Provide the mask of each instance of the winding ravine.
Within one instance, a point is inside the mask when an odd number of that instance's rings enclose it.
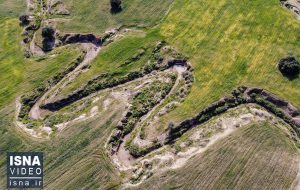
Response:
[[[83,69],[90,65],[97,56],[101,50],[102,46],[91,42],[79,42],[84,50],[87,52],[82,62],[72,71],[65,76],[59,82],[44,93],[33,106],[30,110],[29,117],[34,120],[43,120],[43,109],[41,109],[41,105],[51,101],[56,98],[57,94],[68,84],[74,80],[81,73]],[[273,104],[276,108],[283,112],[283,115],[287,117],[291,121],[290,125],[294,125],[298,128],[293,128],[295,131],[300,128],[300,110],[293,106],[291,103],[281,99],[262,89],[254,88],[247,88],[247,90],[243,92],[247,101],[230,108],[233,109],[245,104],[259,104],[251,98],[249,91],[258,91],[259,96],[260,94],[264,100]],[[118,149],[111,157],[120,170],[132,170],[137,163],[141,163],[145,161],[143,157],[135,159],[125,147],[125,144],[132,134],[131,132],[122,139],[123,140]],[[176,141],[181,135],[186,133],[200,125],[204,125],[215,117],[216,115],[214,115],[207,120],[201,123],[199,120],[198,116],[206,110],[204,109],[194,118],[185,120],[178,124],[177,126],[180,133],[175,139]],[[212,145],[216,142],[232,133],[236,129],[231,126],[223,133],[211,139],[210,143],[207,144],[206,148],[197,151],[197,153],[203,152],[208,147]],[[151,80],[151,78],[159,77],[159,72],[152,75],[147,75],[137,79],[121,85],[117,85],[116,87],[103,90],[100,92],[109,91],[118,88],[126,86],[139,81]],[[181,79],[182,74],[187,68],[180,66],[173,66],[170,70],[175,70],[178,77],[169,94],[173,94]],[[166,147],[163,145],[169,145],[171,141],[168,143],[168,134],[170,130],[160,135],[163,137],[158,140],[161,142],[162,146],[148,154],[152,154],[156,151],[158,152]],[[28,129],[24,124],[17,120],[16,124],[26,132],[36,138],[40,138],[33,129]],[[260,106],[265,109],[261,117],[257,117],[250,121],[258,121],[262,120],[265,121],[272,111],[268,107]],[[165,101],[163,100],[149,111],[134,128],[136,128],[155,111]],[[34,42],[35,38],[34,37],[30,44],[30,50],[35,51]],[[136,135],[136,140],[147,144],[147,140],[140,139],[139,135]],[[212,107],[225,100],[222,99],[212,104],[208,108]],[[19,100],[17,100],[16,106],[17,114],[20,109]],[[299,14],[295,8],[289,8],[299,16]],[[97,92],[85,98],[86,99],[93,97],[96,93],[101,93]],[[30,4],[31,0],[28,0],[28,6],[32,6]],[[223,114],[229,110],[228,108],[227,110],[217,115]],[[176,166],[183,166],[175,162]],[[169,70],[165,70],[164,72],[169,72]],[[114,34],[111,38],[115,38]],[[297,183],[297,187],[299,187],[299,183]],[[282,4],[288,7],[287,4]],[[181,126],[184,130],[180,129]],[[299,178],[300,174],[296,177]]]
[[[134,164],[136,160],[125,147],[125,144],[130,137],[131,135],[131,133],[130,133],[123,138],[123,141],[120,145],[117,152],[116,153],[112,155],[112,159],[113,159],[116,165],[118,165],[119,169],[124,170],[128,169],[129,168]],[[174,66],[174,67],[170,69],[174,70],[177,74],[177,78],[174,85],[169,93],[164,99],[166,99],[171,95],[175,93],[175,89],[178,87],[179,83],[182,78],[182,73],[186,71],[186,67],[180,66]],[[163,104],[164,102],[164,100],[162,100],[162,101],[150,110],[146,115],[142,117],[138,124],[137,123],[136,128],[145,120],[150,117],[150,116],[153,112],[157,110],[157,108]],[[135,139],[136,138],[140,141],[145,141],[147,140],[140,139],[140,135],[136,135]],[[165,134],[162,134],[163,137],[158,139],[164,139]]]
[[[61,81],[54,86],[49,89],[35,104],[31,109],[29,113],[30,118],[35,119],[42,119],[40,105],[44,102],[48,99],[48,100],[55,97],[59,90],[60,89],[64,88],[67,84],[73,80],[79,75],[83,68],[89,65],[96,57],[99,53],[101,49],[101,46],[97,46],[92,43],[83,43],[82,45],[85,50],[86,50],[86,54],[83,61],[71,72],[66,75]]]

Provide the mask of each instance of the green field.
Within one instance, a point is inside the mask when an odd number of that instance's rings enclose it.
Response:
[[[159,33],[172,45],[185,55],[189,57],[189,60],[195,69],[195,80],[191,93],[182,105],[172,112],[158,121],[157,126],[166,126],[170,120],[177,122],[194,115],[200,110],[230,92],[236,87],[242,85],[262,87],[283,98],[293,103],[295,106],[300,107],[300,100],[297,95],[300,94],[300,79],[290,80],[282,76],[276,66],[279,60],[288,55],[294,55],[300,57],[299,38],[300,24],[289,11],[280,6],[280,2],[276,0],[268,1],[245,1],[242,3],[236,0],[222,1],[185,1],[175,1],[170,12],[159,27]],[[115,66],[121,63],[131,54],[148,41],[155,40],[150,34],[141,39],[133,37],[126,38],[105,49],[94,62],[90,71],[81,76],[64,91],[69,92],[76,89],[89,79],[104,71],[112,71]]]
[[[155,126],[164,128],[170,121],[179,122],[194,115],[206,106],[232,91],[235,87],[243,85],[261,87],[266,89],[300,108],[300,79],[289,80],[281,75],[276,66],[279,60],[288,55],[294,55],[300,59],[300,24],[289,11],[280,6],[279,0],[257,0],[253,1],[239,0],[162,0],[124,0],[122,12],[115,15],[110,15],[108,1],[101,0],[97,1],[64,0],[72,15],[57,21],[57,28],[63,32],[75,32],[103,34],[104,30],[123,25],[143,28],[143,32],[137,35],[133,34],[123,37],[103,48],[98,56],[93,62],[90,69],[82,74],[61,93],[66,95],[101,73],[116,71],[124,73],[137,69],[144,65],[153,46],[160,40],[165,40],[180,52],[187,56],[193,66],[195,79],[191,92],[179,107],[159,119]],[[122,116],[124,109],[116,102],[104,114],[85,122],[70,127],[48,140],[40,140],[32,139],[16,128],[13,122],[15,111],[14,103],[16,98],[34,89],[59,72],[76,58],[81,50],[77,45],[62,47],[42,57],[24,58],[21,43],[22,39],[21,32],[17,17],[25,11],[25,1],[15,0],[0,0],[0,189],[6,185],[6,151],[45,151],[45,189],[114,189],[119,188],[122,178],[112,164],[106,153],[104,146],[110,134]],[[298,168],[298,151],[292,142],[282,130],[269,124],[264,123],[243,128],[214,146],[204,153],[195,157],[183,168],[154,176],[139,187],[141,189],[242,189],[267,187],[265,189],[289,189],[297,174]],[[146,50],[146,56],[124,67],[120,66],[142,48]]]
[[[32,139],[19,132],[11,125],[11,121],[8,115],[12,115],[12,110],[5,109],[1,111],[0,116],[1,121],[0,134],[0,149],[1,153],[0,162],[0,187],[6,187],[6,151],[43,151],[45,155],[44,164],[44,175],[47,176],[44,180],[44,188],[56,190],[59,189],[78,189],[78,187],[86,189],[107,189],[112,188],[120,183],[117,173],[105,152],[104,144],[120,116],[116,110],[110,110],[102,115],[106,118],[104,121],[102,117],[99,123],[100,118],[95,118],[95,120],[71,127],[65,130],[50,141],[43,142]]]
[[[23,13],[25,12],[26,8],[26,1],[20,0],[0,0],[0,18],[9,17],[17,17]]]
[[[78,56],[80,49],[76,46],[70,46],[59,48],[47,55],[42,57],[33,57],[29,59],[24,59],[21,43],[21,31],[17,18],[25,9],[24,5],[18,9],[12,5],[20,5],[13,1],[0,1],[1,8],[8,12],[1,12],[0,23],[0,61],[1,74],[0,79],[1,90],[0,97],[0,169],[1,173],[0,180],[0,187],[6,187],[6,152],[11,151],[43,151],[45,154],[45,177],[44,185],[45,189],[78,189],[78,187],[85,189],[113,189],[120,184],[120,179],[117,173],[106,153],[104,145],[113,128],[121,117],[122,107],[114,106],[99,117],[95,118],[91,121],[80,124],[67,129],[49,141],[44,141],[33,139],[18,130],[13,123],[15,108],[14,102],[17,97],[31,91],[40,85],[60,71]],[[115,63],[116,66],[132,56],[138,50],[145,45],[142,41],[138,41],[143,37],[128,37],[135,40],[135,43],[125,39],[119,43],[119,54],[116,56],[114,51],[104,51],[102,56],[97,59],[106,60],[104,67],[95,65],[97,71],[102,71],[102,68],[109,68],[109,64]],[[122,46],[127,43],[129,52],[123,51]],[[140,62],[135,66],[127,68],[130,69],[141,66],[144,63]],[[145,15],[149,22],[155,22],[149,16]],[[149,41],[149,44],[155,45],[156,41]],[[152,37],[156,39],[157,32]],[[122,55],[121,59],[117,56]]]
[[[151,54],[153,49],[158,41],[162,39],[157,30],[153,30],[145,34],[133,33],[126,36],[118,40],[113,43],[103,47],[103,48],[97,57],[91,65],[90,69],[86,72],[80,75],[71,83],[67,87],[63,89],[60,95],[66,95],[80,87],[88,81],[103,73],[116,72],[125,74],[131,71],[136,71],[142,68],[147,62]],[[140,50],[144,50],[145,54],[138,60],[127,65],[123,64],[135,54],[137,54]]]
[[[300,78],[291,81],[281,75],[276,66],[279,60],[288,55],[294,55],[300,58],[300,43],[299,38],[300,24],[289,11],[280,6],[280,2],[277,0],[266,1],[262,0],[251,1],[227,0],[196,1],[188,0],[181,0],[174,3],[171,11],[162,24],[161,29],[161,34],[166,37],[167,41],[176,46],[181,52],[189,57],[191,62],[195,69],[195,80],[191,93],[187,98],[182,106],[181,106],[166,117],[159,121],[159,125],[166,125],[169,120],[180,121],[195,114],[200,110],[221,97],[230,92],[237,86],[244,85],[262,87],[283,98],[293,103],[295,106],[300,107]]]
[[[0,87],[1,85],[0,94],[0,107],[7,105],[16,97],[16,94],[24,94],[24,92],[28,92],[42,84],[45,81],[49,79],[56,73],[57,73],[73,61],[81,50],[77,47],[70,47],[60,48],[50,54],[43,57],[37,58],[34,57],[29,59],[25,59],[23,54],[24,54],[20,43],[22,39],[20,33],[21,35],[21,29],[19,28],[17,19],[1,19],[0,26],[0,33],[2,34],[0,37],[1,42],[0,47]]]
[[[298,168],[298,151],[296,147],[282,130],[277,127],[267,123],[263,123],[247,126],[235,132],[228,137],[218,142],[204,153],[196,156],[189,161],[187,165],[180,169],[162,173],[139,186],[135,189],[206,189],[253,189],[290,189],[291,186],[297,174]]]
[[[70,20],[62,20],[58,23],[57,27],[61,30],[68,32],[80,32],[87,33],[94,32],[92,33],[102,34],[105,30],[110,29],[117,27],[124,26],[132,26],[147,27],[155,25],[161,18],[163,18],[170,5],[172,4],[173,0],[146,0],[148,1],[140,0],[127,0],[122,2],[123,11],[117,14],[111,14],[109,1],[105,0],[64,0],[64,2],[71,13]]]

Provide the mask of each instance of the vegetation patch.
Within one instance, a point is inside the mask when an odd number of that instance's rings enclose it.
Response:
[[[37,88],[36,88],[31,92],[21,97],[21,108],[18,117],[24,121],[26,123],[25,121],[29,121],[30,120],[29,115],[28,116],[30,110],[33,106],[44,93],[49,89],[56,84],[66,75],[70,72],[72,71],[81,63],[85,56],[86,52],[83,51],[78,57],[74,60],[65,68],[60,72],[59,72],[51,78],[46,82],[42,84]]]
[[[124,118],[122,119],[120,124],[118,124],[117,129],[110,138],[109,142],[112,146],[113,149],[117,149],[123,137],[128,134],[133,130],[135,126],[142,116],[146,115],[156,105],[163,99],[165,98],[172,88],[174,84],[176,79],[176,75],[171,74],[167,79],[169,81],[163,81],[157,80],[152,83],[148,86],[143,89],[139,92],[135,96],[132,101],[131,106],[129,110],[126,114]],[[136,155],[137,157],[139,152],[135,151],[135,147],[126,147],[130,150],[128,151],[132,150],[132,154],[137,153]]]
[[[57,23],[57,26],[60,31],[72,32],[87,33],[91,32],[97,34],[101,34],[110,28],[116,28],[120,26],[125,26],[150,27],[156,25],[165,15],[170,6],[173,2],[173,0],[150,0],[146,1],[140,0],[112,0],[113,4],[112,6],[116,8],[117,14],[113,11],[111,12],[112,5],[110,0],[91,0],[87,1],[77,0],[65,0],[64,3],[67,8],[71,14],[68,21],[61,20],[63,21]]]
[[[186,131],[216,115],[221,114],[230,108],[245,103],[257,103],[287,122],[297,131],[299,124],[294,121],[297,110],[292,109],[293,115],[286,111],[291,101],[295,106],[300,107],[299,91],[299,77],[289,81],[277,71],[278,60],[288,55],[300,56],[299,39],[299,24],[290,13],[279,6],[278,0],[265,1],[261,0],[240,2],[236,0],[227,1],[221,0],[202,1],[176,0],[166,18],[161,20],[174,0],[151,0],[147,1],[135,0],[122,1],[122,11],[117,14],[110,14],[111,3],[107,0],[76,0],[54,1],[53,12],[44,12],[49,8],[46,0],[32,1],[36,7],[29,9],[31,15],[24,15],[19,19],[23,29],[23,40],[26,57],[31,57],[30,47],[37,31],[41,33],[46,21],[54,22],[59,30],[67,33],[76,32],[88,34],[77,36],[84,41],[93,37],[87,33],[103,33],[106,29],[122,26],[148,27],[161,22],[155,29],[156,33],[146,39],[164,39],[188,56],[194,67],[194,76],[186,74],[186,81],[194,80],[193,87],[186,86],[178,91],[183,101],[181,106],[164,115],[159,122],[162,125],[169,123],[168,140],[176,139]],[[17,19],[3,18],[13,16],[17,18],[24,7],[24,1],[12,0],[1,0],[0,5],[0,34],[1,89],[0,106],[6,109],[0,110],[0,132],[1,136],[0,144],[2,149],[12,151],[31,150],[46,151],[48,155],[45,163],[48,177],[47,188],[56,189],[63,187],[67,189],[76,189],[79,184],[85,184],[84,189],[112,189],[118,187],[119,178],[102,148],[118,119],[113,115],[108,122],[99,124],[99,120],[77,125],[71,130],[67,130],[51,142],[37,143],[18,137],[11,120],[13,111],[9,103],[26,89],[33,92],[20,98],[23,105],[20,115],[26,121],[26,114],[30,108],[48,88],[48,84],[41,84],[47,78],[49,83],[54,84],[61,80],[64,71],[56,75],[60,63],[65,63],[68,57],[74,57],[69,53],[52,59],[48,56],[24,60],[19,45],[20,30]],[[277,129],[265,130],[254,126],[252,130],[248,130],[221,143],[222,147],[210,150],[201,159],[197,158],[184,169],[165,174],[145,185],[144,189],[198,188],[209,189],[248,189],[259,183],[259,187],[288,189],[297,173],[295,169],[298,165],[293,156],[295,152],[293,145]],[[186,58],[169,57],[168,50],[162,42],[157,44],[158,51],[137,45],[138,38],[129,38],[125,43],[137,48],[121,47],[128,50],[116,51],[116,46],[101,58],[108,67],[125,63],[117,70],[105,71],[100,67],[77,81],[84,91],[84,96],[101,89],[120,84],[134,78],[143,76],[154,71],[159,71],[159,61],[172,65],[185,62]],[[240,85],[259,86],[287,100],[289,104],[276,103],[270,93],[260,89],[238,89],[229,96],[204,109],[208,105]],[[298,72],[295,60],[288,60],[289,64],[284,64],[278,68],[288,75]],[[139,156],[144,154],[149,150],[139,150],[135,144],[131,144],[133,155]],[[51,126],[65,119],[57,115],[48,118]],[[127,124],[133,126],[142,119],[131,116]],[[56,18],[52,13],[64,15],[68,15],[67,19]],[[148,111],[140,108],[138,102],[134,108],[141,113]],[[76,35],[65,38],[72,42],[77,41]],[[4,168],[5,158],[0,156],[0,167]],[[1,176],[0,183],[5,185],[5,176]],[[139,54],[138,49],[144,49],[146,54]],[[150,62],[144,61],[151,54]],[[59,180],[54,180],[57,175],[61,176]],[[146,104],[149,108],[148,114],[152,104]],[[267,176],[269,179],[256,177]],[[264,159],[272,162],[264,163]],[[256,171],[264,171],[263,175]],[[83,178],[75,174],[83,174]],[[69,70],[65,66],[62,70]],[[166,59],[163,53],[168,54]],[[141,179],[139,174],[136,179]]]
[[[111,13],[115,14],[121,11],[122,11],[122,5],[121,7],[122,1],[120,0],[110,0],[111,8]]]
[[[169,131],[167,139],[167,143],[173,143],[175,139],[181,136],[187,131],[192,128],[198,125],[207,121],[213,117],[222,113],[223,113],[229,109],[246,103],[255,103],[263,107],[278,117],[282,119],[291,126],[291,130],[295,138],[300,135],[299,129],[300,123],[293,119],[300,115],[299,110],[292,106],[287,102],[282,100],[267,92],[262,89],[255,88],[240,87],[233,91],[231,97],[226,97],[212,104],[206,108],[197,115],[191,119],[188,119],[182,122],[178,125],[174,125],[173,123],[169,124]],[[287,108],[289,110],[287,113]]]
[[[89,81],[82,87],[73,92],[66,97],[60,99],[54,102],[48,103],[42,106],[43,109],[47,109],[52,111],[56,111],[70,104],[90,95],[100,90],[101,90],[118,86],[142,77],[154,71],[163,71],[176,65],[186,65],[186,59],[180,54],[176,53],[176,57],[171,57],[161,54],[161,50],[163,46],[159,42],[155,47],[152,53],[148,62],[144,67],[140,69],[135,71],[131,71],[125,74],[123,72],[117,73],[119,72],[105,73],[100,75],[93,79]],[[141,56],[141,51],[138,55]]]
[[[149,179],[138,186],[129,189],[175,189],[179,187],[183,189],[247,189],[252,188],[259,184],[259,188],[261,187],[273,189],[288,189],[292,186],[293,182],[296,178],[298,169],[297,152],[297,148],[287,134],[278,126],[271,123],[266,122],[250,125],[237,130],[227,137],[219,141],[213,146],[209,147],[206,151],[191,158],[188,163],[179,169],[168,171],[164,171],[153,176]]]
[[[47,26],[42,29],[42,34],[41,34],[43,38],[43,50],[46,51],[51,51],[53,49],[55,42],[55,29],[53,27]]]
[[[182,105],[176,108],[171,112],[160,118],[157,124],[162,127],[167,126],[169,121],[179,122],[196,114],[210,104],[218,100],[226,94],[228,94],[234,89],[242,85],[259,87],[265,89],[286,100],[292,103],[297,107],[300,107],[300,100],[298,96],[300,93],[300,78],[290,80],[285,77],[278,71],[278,61],[288,55],[292,55],[298,58],[300,55],[300,48],[298,39],[300,28],[299,22],[290,11],[280,6],[279,0],[275,0],[265,1],[261,0],[255,1],[248,1],[241,4],[239,0],[222,1],[218,0],[204,1],[200,3],[196,1],[183,0],[181,1],[175,1],[170,12],[164,20],[160,27],[161,33],[165,38],[168,43],[177,48],[178,51],[189,57],[189,61],[192,63],[195,70],[194,75],[196,81],[193,85],[191,92]]]
[[[300,69],[300,64],[296,59],[295,57],[290,56],[285,58],[284,58],[279,61],[278,67],[281,73],[286,76],[289,77],[297,77],[295,76],[299,75]]]

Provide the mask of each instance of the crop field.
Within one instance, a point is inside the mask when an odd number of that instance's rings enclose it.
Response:
[[[26,8],[26,1],[20,0],[0,0],[0,18],[7,17],[16,17],[20,15],[21,13],[25,12]]]
[[[251,0],[122,0],[122,11],[116,14],[110,12],[110,3],[106,0],[62,0],[71,15],[46,15],[40,26],[44,27],[50,21],[60,34],[73,33],[83,35],[88,33],[97,36],[103,36],[107,30],[122,27],[109,39],[107,44],[94,44],[90,42],[63,43],[41,56],[32,56],[25,59],[22,29],[17,18],[26,11],[26,0],[0,0],[0,189],[6,185],[6,152],[19,151],[41,151],[45,153],[44,166],[44,189],[120,189],[124,188],[137,189],[289,189],[293,186],[299,170],[299,151],[293,140],[286,132],[289,125],[283,122],[277,125],[267,122],[245,126],[210,147],[204,152],[193,157],[181,168],[167,170],[149,175],[150,178],[138,185],[124,186],[128,176],[126,172],[120,170],[112,158],[113,150],[107,149],[109,139],[116,129],[123,129],[132,114],[130,110],[133,97],[146,96],[140,100],[141,105],[151,105],[147,110],[143,107],[137,110],[144,113],[132,125],[133,134],[124,135],[124,139],[116,139],[122,143],[129,139],[132,144],[144,145],[148,148],[144,152],[151,151],[151,142],[159,147],[168,130],[181,122],[198,114],[201,110],[230,93],[239,86],[245,86],[262,88],[300,109],[300,78],[289,79],[281,74],[277,67],[279,60],[290,55],[300,59],[300,23],[289,10],[282,7],[279,0]],[[36,125],[55,117],[63,117],[69,114],[78,121],[61,129],[53,123],[50,129],[54,132],[44,139],[38,139],[23,131],[18,124],[17,100],[23,95],[33,91],[70,66],[86,48],[90,51],[82,62],[91,62],[77,70],[71,71],[55,86],[44,94],[45,99],[36,105],[38,112],[47,100],[55,100],[69,95],[91,81],[91,93],[83,95],[69,105],[56,110],[43,110],[40,117],[26,119],[29,123],[35,119]],[[102,85],[101,81],[92,80],[102,74],[115,73],[123,77],[138,71],[142,72],[141,76],[128,80],[128,84],[118,86],[115,77],[108,81],[103,77],[104,92],[95,93],[97,82]],[[146,89],[156,80],[171,85],[162,97],[161,92],[141,93],[141,89]],[[169,53],[178,55],[178,60],[173,59],[183,65],[170,66],[163,70],[161,65],[145,74],[144,68],[152,63],[171,63]],[[36,45],[42,46],[42,27],[35,34]],[[166,74],[175,75],[172,82],[167,79]],[[124,151],[119,154],[127,154],[126,146],[120,144]],[[33,126],[33,131],[40,126]],[[99,51],[94,58],[92,54]]]
[[[195,156],[187,165],[180,169],[162,173],[137,188],[138,189],[227,189],[254,189],[289,189],[291,186],[297,174],[298,166],[298,158],[297,149],[291,139],[287,137],[285,133],[277,127],[267,123],[262,123],[245,127],[235,132],[228,137],[222,140],[207,150],[204,154]]]
[[[6,104],[12,100],[16,93],[20,94],[29,91],[33,88],[37,87],[56,73],[71,62],[76,56],[79,52],[80,48],[69,47],[58,49],[50,54],[43,57],[27,59],[24,59],[23,52],[20,45],[21,37],[20,35],[21,31],[17,24],[17,19],[3,19],[0,25],[0,31],[2,35],[0,37],[1,41],[0,52],[1,50],[0,61],[1,62],[0,69],[1,67],[0,83],[2,87],[0,91],[0,107]]]
[[[130,71],[136,71],[142,68],[146,64],[151,53],[152,49],[158,41],[162,39],[157,30],[153,30],[146,34],[134,33],[120,39],[112,44],[110,44],[106,47],[102,47],[104,48],[93,62],[90,68],[87,72],[83,73],[77,77],[74,81],[62,90],[61,94],[65,95],[77,89],[88,81],[97,76],[104,73],[115,72],[126,74]],[[145,54],[138,60],[127,65],[123,64],[134,55],[140,51],[145,50]]]
[[[85,184],[85,189],[107,189],[115,187],[119,184],[119,178],[104,149],[103,145],[113,126],[117,122],[118,114],[115,110],[101,115],[107,119],[99,122],[99,117],[92,121],[75,126],[66,130],[58,136],[49,141],[44,142],[36,141],[21,133],[15,132],[15,130],[7,118],[7,113],[12,113],[8,110],[5,110],[6,114],[2,112],[1,115],[1,130],[0,128],[1,140],[0,146],[1,148],[1,152],[12,151],[43,151],[45,154],[45,165],[44,170],[46,178],[45,177],[44,185],[45,189],[59,189],[63,186],[67,189],[76,189],[81,184]],[[6,183],[5,169],[6,163],[5,154],[1,154],[0,163],[1,171],[0,184],[3,188]]]
[[[182,1],[175,1],[171,11],[161,26],[161,34],[166,37],[167,41],[173,44],[188,57],[195,68],[195,82],[192,88],[191,94],[185,100],[184,104],[159,121],[159,125],[166,125],[169,120],[180,121],[184,118],[194,115],[202,108],[230,92],[237,86],[245,85],[262,87],[283,98],[292,102],[295,106],[300,107],[300,79],[298,78],[291,81],[287,78],[283,77],[276,66],[280,59],[288,55],[295,55],[296,57],[300,55],[299,36],[300,24],[289,11],[280,6],[280,2],[276,0],[265,1],[261,0],[253,1],[223,0],[201,1],[184,0]]]
[[[87,80],[96,76],[102,72],[114,71],[117,66],[141,47],[147,47],[147,43],[153,43],[159,39],[164,39],[188,57],[195,69],[195,83],[190,94],[182,105],[169,114],[158,121],[156,125],[167,126],[168,121],[172,120],[176,122],[195,114],[204,107],[230,92],[236,87],[241,85],[252,86],[258,86],[268,90],[282,98],[288,100],[298,107],[300,106],[300,100],[297,96],[300,92],[300,78],[291,80],[282,76],[276,66],[279,60],[288,55],[300,56],[299,37],[300,25],[291,13],[280,6],[277,0],[267,1],[255,1],[241,3],[234,0],[226,1],[200,1],[200,2],[184,0],[185,1],[175,1],[170,12],[159,27],[159,31],[151,31],[144,38],[127,37],[105,49],[92,64],[91,70],[78,78],[65,91],[69,92],[78,88]],[[121,68],[124,72],[131,68],[138,68],[138,63],[126,68]]]
[[[155,25],[159,21],[163,18],[166,12],[173,1],[174,0],[149,0],[145,1],[141,0],[128,0],[124,1],[123,8],[122,12],[115,14],[110,14],[110,8],[109,1],[103,0],[88,0],[84,1],[78,0],[64,0],[67,7],[71,13],[70,20],[62,20],[62,22],[58,24],[58,28],[64,31],[71,32],[80,32],[87,33],[91,32],[101,34],[106,30],[110,28],[114,28],[122,26],[130,26],[147,27]]]

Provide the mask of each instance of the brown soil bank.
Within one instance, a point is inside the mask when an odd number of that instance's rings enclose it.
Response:
[[[185,133],[191,129],[200,125],[208,121],[213,117],[224,113],[231,108],[239,106],[243,104],[247,104],[252,103],[260,105],[268,111],[284,121],[291,127],[290,130],[292,134],[293,140],[297,141],[300,134],[299,127],[300,129],[300,110],[292,105],[288,102],[279,98],[263,89],[259,88],[251,88],[242,86],[233,91],[231,95],[223,98],[207,107],[194,117],[186,120],[176,125],[169,125],[169,127],[165,139],[150,146],[146,149],[143,147],[135,147],[136,151],[141,152],[138,157],[141,157],[167,144],[172,144],[180,137]]]
[[[87,82],[87,84],[72,93],[66,97],[61,99],[54,102],[51,102],[41,106],[42,109],[46,109],[52,111],[56,111],[75,102],[92,94],[100,90],[101,90],[118,86],[137,79],[145,76],[150,73],[149,72],[146,67],[139,71],[135,71],[131,72],[124,76],[117,77],[113,76],[119,74],[117,73],[107,73],[99,76]],[[168,61],[166,65],[160,65],[156,68],[154,68],[151,72],[156,70],[159,71],[163,71],[172,67],[176,65],[181,65],[186,66],[187,62],[187,61],[183,59],[184,60],[172,60]]]
[[[223,98],[220,100],[212,104],[208,107],[200,112],[199,114],[192,118],[186,120],[175,126],[170,127],[168,136],[166,140],[167,144],[172,142],[183,134],[190,129],[199,125],[207,121],[214,116],[218,115],[223,113],[229,109],[243,104],[250,103],[254,103],[259,105],[263,107],[278,117],[282,119],[292,127],[299,137],[300,119],[300,110],[291,105],[291,103],[281,99],[263,89],[257,88],[240,87],[232,92],[232,96]]]

